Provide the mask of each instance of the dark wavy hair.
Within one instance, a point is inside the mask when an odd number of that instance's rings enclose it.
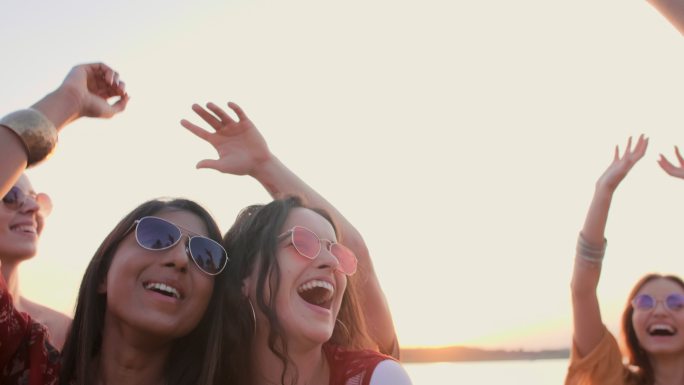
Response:
[[[628,364],[634,369],[626,372],[626,376],[635,383],[641,385],[652,385],[655,381],[655,375],[654,370],[650,362],[648,354],[641,346],[637,337],[632,320],[634,311],[631,302],[640,290],[648,283],[657,279],[665,279],[674,282],[684,290],[684,281],[680,278],[674,275],[654,274],[647,274],[638,281],[630,292],[622,317],[622,331],[624,343],[627,355]]]
[[[280,288],[281,271],[277,262],[278,238],[283,231],[283,225],[294,208],[307,208],[319,214],[332,224],[336,234],[338,230],[330,216],[323,210],[307,207],[299,197],[290,197],[273,201],[266,205],[253,205],[242,210],[231,228],[224,237],[224,247],[232,251],[228,272],[228,291],[227,312],[239,319],[238,323],[242,329],[242,341],[230,341],[251,350],[242,350],[250,355],[255,331],[249,302],[242,292],[243,280],[252,274],[253,269],[257,269],[256,298],[256,306],[265,314],[269,323],[268,347],[282,362],[281,384],[285,385],[285,375],[289,367],[293,370],[293,383],[297,383],[297,371],[288,354],[288,342],[281,324],[278,319],[278,311],[274,301],[266,300],[275,298]],[[356,276],[350,276],[344,295],[333,334],[329,342],[351,349],[362,349],[376,346],[369,339],[357,292]],[[268,281],[270,291],[266,293]]]
[[[221,234],[217,224],[206,210],[196,203],[187,199],[153,200],[143,203],[123,218],[109,234],[95,253],[86,270],[80,288],[73,322],[62,353],[62,366],[60,374],[61,384],[93,384],[96,366],[92,364],[101,349],[107,300],[106,293],[100,293],[98,288],[105,279],[114,256],[121,242],[129,232],[137,219],[166,211],[185,211],[195,214],[206,226],[209,238],[220,241]],[[217,384],[226,382],[225,373],[221,367],[225,347],[221,345],[223,329],[231,325],[224,320],[225,316],[219,305],[223,302],[225,292],[223,282],[226,277],[225,272],[215,277],[213,292],[205,313],[197,326],[187,335],[176,340],[169,355],[164,372],[166,384],[173,385]]]

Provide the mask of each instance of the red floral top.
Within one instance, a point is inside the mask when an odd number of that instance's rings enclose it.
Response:
[[[28,314],[19,312],[14,306],[4,278],[0,274],[0,385],[55,385],[59,383],[60,354],[48,341],[48,332],[45,326],[31,319]]]
[[[340,346],[329,344],[324,345],[324,351],[330,365],[330,380],[329,385],[369,385],[374,370],[379,363],[386,360],[395,360],[391,357],[372,350],[347,350]]]

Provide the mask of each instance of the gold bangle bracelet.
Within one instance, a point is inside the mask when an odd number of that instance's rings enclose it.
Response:
[[[32,166],[47,158],[54,148],[57,142],[57,131],[54,125],[40,112],[34,109],[26,109],[13,112],[0,119],[0,125],[12,130],[21,140],[24,144],[27,155],[28,167]]]

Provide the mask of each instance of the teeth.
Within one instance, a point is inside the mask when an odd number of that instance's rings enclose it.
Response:
[[[324,288],[324,289],[328,290],[331,294],[334,293],[334,288],[332,284],[328,282],[319,280],[312,280],[302,285],[298,288],[298,292],[301,293],[307,290],[310,290],[316,287]]]
[[[145,289],[149,289],[147,290],[153,289],[164,292],[168,293],[174,297],[178,299],[180,299],[180,295],[177,289],[175,289],[175,288],[162,283],[149,283],[145,285]]]
[[[666,331],[670,333],[674,333],[675,331],[674,327],[670,325],[664,324],[655,324],[649,327],[649,332],[662,331]]]
[[[36,228],[35,226],[29,225],[21,225],[13,227],[14,232],[15,231],[31,233],[37,233]]]

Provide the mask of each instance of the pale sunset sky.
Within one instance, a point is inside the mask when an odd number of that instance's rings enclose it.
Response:
[[[101,60],[119,71],[132,97],[127,112],[108,121],[82,120],[64,130],[53,158],[28,172],[36,190],[50,194],[56,207],[47,222],[38,256],[21,269],[21,283],[26,296],[71,315],[84,268],[101,241],[119,219],[141,202],[159,196],[184,196],[208,206],[225,232],[242,206],[270,200],[257,181],[194,168],[198,160],[215,157],[214,149],[179,126],[183,117],[199,123],[189,107],[194,103],[237,101],[261,130],[275,155],[337,206],[365,236],[392,311],[400,341],[404,346],[461,344],[497,348],[557,348],[569,345],[571,336],[570,279],[575,243],[598,177],[611,161],[614,145],[624,146],[628,136],[644,133],[652,139],[647,153],[616,193],[607,229],[608,247],[599,294],[605,321],[615,331],[629,289],[641,275],[653,271],[681,274],[684,263],[684,181],[667,176],[655,163],[660,151],[672,157],[674,144],[684,146],[683,90],[684,38],[654,9],[643,0],[395,1],[384,0],[312,1],[98,1],[68,0],[56,2],[4,1],[0,38],[3,53],[0,104],[5,112],[26,107],[56,87],[73,64]]]

